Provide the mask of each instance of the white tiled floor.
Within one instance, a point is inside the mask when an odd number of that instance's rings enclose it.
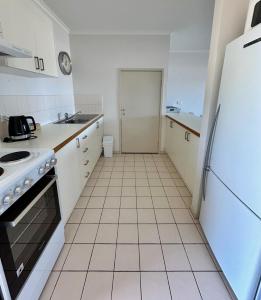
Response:
[[[199,224],[192,216],[188,207],[191,201],[191,196],[175,168],[166,155],[115,155],[113,159],[100,159],[65,228],[66,242],[42,295],[41,300],[53,299],[60,300],[112,300],[166,300],[170,299],[177,300],[222,300],[231,299],[218,270],[210,254]]]

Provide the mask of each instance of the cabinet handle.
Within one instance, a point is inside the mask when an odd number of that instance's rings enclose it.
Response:
[[[99,122],[97,122],[96,125],[96,129],[99,129],[100,125],[99,127]]]
[[[173,128],[173,121],[170,121],[170,128]]]
[[[86,153],[88,150],[88,148],[85,148],[83,152],[84,153]]]
[[[85,178],[88,178],[90,174],[90,172],[87,172]]]
[[[189,137],[191,133],[189,132],[187,132],[187,141],[190,142],[190,141]]]
[[[84,140],[88,138],[88,136],[87,135],[83,136],[82,140],[83,139]]]
[[[45,69],[44,62],[43,58],[41,58],[39,60],[41,72],[42,71],[46,70]]]
[[[35,66],[36,70],[40,70],[39,58],[36,56],[34,58]]]
[[[89,164],[89,160],[88,160],[83,164],[86,166]]]
[[[187,142],[187,134],[188,132],[186,130],[185,135],[185,139]]]
[[[77,148],[80,148],[80,139],[78,138],[76,138],[76,142]]]

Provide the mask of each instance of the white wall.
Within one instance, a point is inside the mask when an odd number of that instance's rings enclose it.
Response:
[[[25,114],[34,116],[37,122],[44,124],[52,121],[57,120],[57,112],[74,112],[74,101],[72,76],[64,76],[59,72],[59,78],[51,78],[45,79],[20,77],[11,75],[0,74],[0,114],[5,115],[14,115]],[[57,58],[59,52],[62,50],[70,53],[69,35],[61,26],[54,22],[54,33]]]
[[[139,69],[146,68],[159,68],[164,70],[166,79],[167,72],[169,45],[169,36],[154,36],[128,35],[124,36],[118,35],[71,35],[71,45],[73,61],[73,77],[75,93],[76,109],[81,108],[85,97],[87,103],[89,98],[103,99],[103,109],[105,117],[105,134],[114,135],[115,143],[114,151],[119,151],[119,120],[118,97],[118,71],[122,68],[135,68]],[[166,81],[164,81],[164,96],[166,89]]]
[[[169,57],[168,76],[167,93],[167,97],[166,104],[180,107],[184,112],[192,112],[196,115],[200,116],[203,112],[205,85],[207,77],[207,68],[209,55],[208,51],[189,51],[185,52],[170,52]],[[178,101],[181,104],[177,104]]]
[[[215,4],[214,19],[210,50],[210,55],[208,69],[208,77],[206,87],[204,109],[204,114],[202,122],[202,127],[199,151],[198,165],[196,177],[197,179],[193,195],[192,210],[195,216],[199,214],[201,199],[201,182],[205,153],[208,137],[215,113],[217,105],[218,96],[222,70],[224,60],[225,48],[228,43],[243,33],[248,8],[249,0],[216,0]]]

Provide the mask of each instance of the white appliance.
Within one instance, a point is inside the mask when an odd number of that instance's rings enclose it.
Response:
[[[248,12],[247,19],[245,27],[245,33],[249,31],[256,26],[260,25],[261,23],[261,0],[251,0],[249,6]]]
[[[32,58],[32,52],[29,50],[22,48],[19,47],[11,43],[2,37],[0,35],[0,56],[7,56],[19,58]]]
[[[239,300],[261,300],[260,290],[261,270],[261,141],[260,133],[261,123],[261,27],[257,26],[228,45],[226,52],[219,97],[218,109],[209,142],[204,171],[203,184],[203,198],[200,217],[200,222],[213,252],[235,294]]]
[[[61,216],[59,204],[59,199],[55,171],[55,166],[57,161],[52,150],[40,149],[0,149],[0,299],[8,300],[15,299],[22,300],[29,299],[36,300],[38,299],[58,256],[64,244],[64,229],[61,220]]]

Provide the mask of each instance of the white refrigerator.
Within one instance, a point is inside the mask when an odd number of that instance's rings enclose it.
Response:
[[[260,282],[261,276],[261,27],[259,26],[235,40],[227,46],[220,90],[218,107],[209,142],[205,163],[203,182],[203,198],[200,217],[200,222],[212,250],[237,298],[243,300],[261,300]]]

